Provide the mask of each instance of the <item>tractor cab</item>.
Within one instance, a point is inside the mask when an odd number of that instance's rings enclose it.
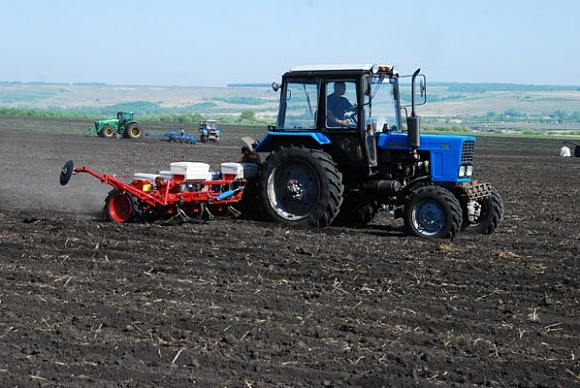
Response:
[[[129,122],[132,121],[133,121],[134,116],[134,112],[124,112],[121,111],[117,112],[117,118],[119,121],[119,125],[124,125]]]
[[[269,135],[258,145],[258,151],[271,151],[290,140],[296,145],[303,144],[313,147],[319,147],[329,153],[342,170],[368,170],[378,166],[377,137],[378,132],[401,131],[406,122],[401,117],[401,111],[407,112],[400,98],[400,79],[410,80],[410,77],[400,77],[392,66],[369,65],[328,66],[299,66],[284,74],[281,85],[273,84],[274,90],[281,90],[280,106],[276,125],[270,128]],[[425,87],[418,88],[422,93],[416,104],[425,103]]]

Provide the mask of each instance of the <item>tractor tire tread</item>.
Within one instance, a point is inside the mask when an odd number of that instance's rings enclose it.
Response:
[[[141,123],[136,121],[135,121],[128,123],[125,128],[123,135],[124,138],[131,139],[138,139],[142,137],[144,132],[143,127]],[[132,130],[136,127],[139,131],[137,135],[133,135]]]
[[[492,214],[490,222],[488,223],[482,231],[482,233],[486,234],[490,234],[494,232],[503,220],[504,214],[504,204],[502,199],[498,191],[492,186],[492,191],[490,196],[490,200],[492,207]]]

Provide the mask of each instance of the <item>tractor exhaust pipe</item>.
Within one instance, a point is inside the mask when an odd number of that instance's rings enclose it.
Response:
[[[399,192],[402,186],[400,182],[396,180],[380,180],[376,181],[371,181],[363,183],[361,189],[365,192],[371,194],[388,197],[394,195]]]
[[[411,94],[411,114],[407,119],[408,141],[408,145],[412,153],[416,153],[417,149],[420,147],[420,122],[419,118],[416,114],[415,107],[415,81],[421,69],[417,69],[414,73],[412,77]]]

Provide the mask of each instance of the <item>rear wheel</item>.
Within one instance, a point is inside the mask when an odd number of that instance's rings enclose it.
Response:
[[[125,138],[134,139],[138,139],[142,137],[143,133],[143,129],[141,124],[137,122],[132,122],[128,124],[127,125],[124,132],[124,136]]]
[[[260,181],[260,196],[264,204],[264,210],[269,219],[277,222],[299,224],[306,224],[316,226],[327,226],[331,224],[338,214],[343,198],[344,186],[342,182],[342,175],[329,155],[319,150],[290,147],[273,153],[265,160]]]
[[[200,138],[200,141],[203,143],[207,143],[208,141],[208,135],[204,134],[202,134]]]
[[[473,230],[479,233],[490,234],[495,231],[503,219],[504,207],[503,201],[498,191],[493,186],[491,189],[491,194],[487,197],[476,200],[479,206],[479,216],[475,221],[470,223],[466,217],[464,217],[463,229]]]
[[[429,185],[420,187],[413,191],[406,201],[404,208],[404,221],[407,232],[418,237],[433,238],[454,238],[460,230],[463,223],[462,211],[461,206],[458,200],[451,192],[440,186]]]
[[[104,211],[107,219],[112,222],[121,223],[136,221],[138,217],[138,201],[132,196],[126,193],[121,192],[117,190],[112,190],[106,198]]]
[[[102,129],[98,132],[98,136],[106,138],[113,138],[115,135],[115,129],[110,125],[107,124],[102,127]]]

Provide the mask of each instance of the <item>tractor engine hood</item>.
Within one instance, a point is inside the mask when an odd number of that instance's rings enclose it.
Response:
[[[454,150],[461,152],[463,141],[475,141],[475,136],[446,135],[422,134],[420,136],[421,142],[419,151],[446,150]],[[378,147],[382,149],[390,149],[403,150],[408,149],[408,138],[407,133],[393,132],[395,133],[380,133],[378,140]]]
[[[471,180],[471,176],[462,176],[461,171],[465,171],[469,166],[472,170],[475,144],[475,136],[421,134],[419,152],[428,153],[428,160],[430,165],[431,179],[435,182],[466,182]],[[378,148],[385,150],[409,150],[407,133],[400,133],[380,133],[378,139]]]

